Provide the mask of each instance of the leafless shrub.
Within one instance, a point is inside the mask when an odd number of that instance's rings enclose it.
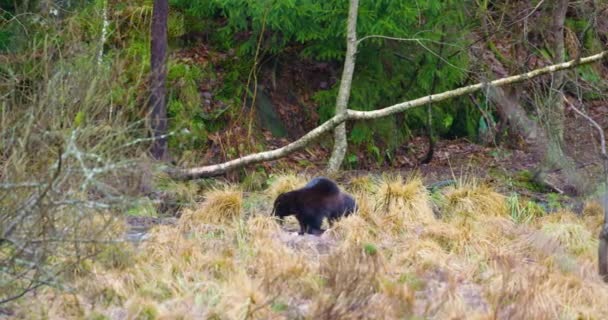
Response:
[[[88,259],[102,250],[105,245],[121,240],[125,225],[114,215],[128,203],[127,194],[134,195],[141,182],[133,159],[140,140],[133,138],[141,125],[129,126],[118,107],[112,105],[112,80],[118,75],[112,66],[96,64],[94,49],[68,47],[63,45],[44,43],[35,55],[25,57],[24,62],[1,66],[2,80],[0,96],[4,97],[0,117],[0,246],[0,304],[14,300],[41,286],[48,285],[65,288],[64,278],[72,273],[86,271]],[[65,57],[57,58],[63,49],[69,51]]]

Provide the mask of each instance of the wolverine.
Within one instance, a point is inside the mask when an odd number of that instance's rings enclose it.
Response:
[[[321,226],[324,218],[327,218],[330,226],[337,220],[344,216],[348,216],[357,209],[356,202],[352,196],[341,191],[335,182],[325,177],[318,177],[313,179],[302,188],[281,194],[276,198],[273,208],[273,215],[278,217],[282,223],[284,216],[294,215],[298,221],[300,226],[300,235],[305,233],[317,235],[323,233]]]

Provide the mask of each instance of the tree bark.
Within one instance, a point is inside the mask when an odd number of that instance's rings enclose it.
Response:
[[[107,35],[109,26],[108,11],[109,4],[108,1],[110,0],[105,0],[103,3],[103,11],[102,15],[103,17],[103,22],[100,40],[100,47],[99,49],[97,62],[98,66],[102,63],[103,59],[104,47],[107,40]]]
[[[548,170],[555,169],[561,169],[566,180],[565,184],[570,193],[575,194],[583,192],[588,185],[576,170],[576,165],[574,160],[565,153],[564,148],[565,114],[565,108],[562,90],[565,80],[565,75],[563,71],[553,73],[549,91],[538,108],[541,112],[541,117],[546,137],[544,157],[536,173],[537,181],[542,184],[546,182],[546,175]],[[569,0],[558,0],[550,2],[550,6],[552,21],[549,32],[549,43],[550,49],[553,53],[553,63],[562,63],[565,59],[564,27]]]
[[[167,128],[166,91],[165,85],[167,70],[166,70],[167,36],[168,0],[154,0],[151,34],[151,65],[150,86],[149,113],[152,135],[154,139],[150,151],[152,156],[158,160],[166,160],[167,156],[167,140],[166,136]]]
[[[356,31],[358,8],[358,0],[350,0],[349,11],[347,26],[347,48],[343,70],[339,91],[336,104],[335,114],[338,115],[346,113],[350,94],[355,65],[355,59],[357,48],[357,38]],[[334,131],[334,146],[331,157],[329,161],[327,171],[331,173],[339,170],[345,156],[347,148],[346,127],[345,123],[340,123]]]
[[[564,81],[564,72],[557,72],[553,74],[553,79],[550,92],[549,103],[546,108],[547,110],[547,126],[552,139],[560,146],[563,144],[564,124],[565,116],[564,105],[561,94]],[[569,0],[552,1],[552,12],[553,22],[551,26],[550,33],[551,44],[554,57],[552,62],[555,64],[565,62],[564,26]]]
[[[486,83],[479,83],[440,93],[419,98],[374,111],[362,111],[348,110],[344,113],[338,114],[292,143],[278,149],[249,155],[220,164],[184,169],[168,169],[168,173],[175,179],[191,179],[215,176],[222,174],[228,171],[243,167],[250,164],[278,159],[305,147],[342,123],[349,120],[367,120],[381,118],[405,111],[412,108],[425,105],[432,102],[437,102],[472,93],[488,87],[498,87],[521,82],[543,75],[548,74],[582,65],[600,61],[608,56],[607,50],[591,56],[541,68],[522,74],[499,79]]]

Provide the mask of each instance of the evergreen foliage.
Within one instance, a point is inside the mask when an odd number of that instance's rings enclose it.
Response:
[[[168,100],[172,151],[176,156],[189,149],[204,151],[209,133],[225,128],[226,123],[240,114],[248,77],[253,66],[258,42],[263,33],[258,63],[274,60],[284,63],[298,59],[329,62],[333,65],[342,65],[346,46],[345,39],[348,2],[334,0],[170,0],[169,40],[175,52],[188,44],[187,35],[193,33],[204,34],[206,45],[213,50],[233,53],[235,57],[200,65],[169,56]],[[371,110],[460,86],[468,81],[468,45],[472,39],[465,39],[477,26],[479,19],[474,12],[481,10],[469,2],[432,0],[420,2],[381,0],[361,2],[359,10],[357,34],[360,40],[349,108],[359,110]],[[111,94],[113,108],[131,115],[131,120],[142,120],[146,98],[146,81],[149,70],[149,28],[152,12],[152,0],[117,1],[109,0],[108,5],[110,20],[109,37],[104,49],[104,63],[121,70],[114,82]],[[83,44],[94,46],[99,44],[102,25],[101,13],[106,2],[101,0],[52,1],[53,5],[60,9],[61,16],[54,16],[43,10],[42,1],[30,0],[27,8],[22,8],[19,1],[0,0],[3,9],[0,23],[0,52],[18,53],[39,50],[45,41],[64,42],[66,37],[78,36]],[[391,158],[393,151],[404,143],[411,135],[423,132],[427,124],[427,111],[421,107],[401,115],[373,121],[349,124],[350,154],[365,151],[380,162]],[[487,121],[466,96],[432,105],[433,132],[442,137],[477,136],[479,131],[487,131]],[[585,31],[589,23],[585,12],[568,17],[566,22],[569,32],[580,36],[584,52],[594,52],[601,49],[600,35],[593,31]],[[339,83],[335,83],[330,89],[317,91],[313,97],[318,107],[319,121],[323,122],[333,116]],[[200,84],[211,77],[221,84],[211,89],[214,101],[221,101],[225,107],[214,108],[209,114],[201,108]],[[598,87],[604,86],[597,68],[586,66],[576,70],[581,79]],[[0,71],[9,74],[17,67],[27,68],[29,61],[23,64],[1,65]],[[62,55],[78,54],[78,47],[72,43],[61,51]],[[30,76],[19,81],[37,83],[37,72],[25,72]],[[371,35],[409,39],[404,42]],[[482,106],[488,115],[493,112],[487,106]],[[34,13],[13,18],[25,11]],[[594,93],[582,93],[594,99]]]
[[[398,41],[375,37],[366,38],[359,44],[349,108],[359,110],[372,110],[407,100],[456,87],[464,82],[468,63],[466,50],[462,50],[464,35],[470,27],[464,10],[466,5],[459,1],[440,1],[410,2],[386,0],[360,3],[357,34],[359,38],[375,35],[420,40]],[[297,45],[300,57],[321,61],[342,61],[345,51],[345,38],[348,3],[344,1],[291,0],[287,1],[225,0],[200,1],[172,0],[171,4],[189,16],[203,19],[226,18],[226,23],[215,31],[214,40],[237,48],[241,57],[252,59],[261,30],[266,29],[262,51],[268,55],[288,55],[287,49]],[[350,141],[356,145],[367,145],[366,150],[377,150],[377,145],[390,152],[403,143],[412,130],[423,128],[426,123],[426,110],[412,110],[401,120],[396,117],[355,124],[350,132]],[[433,105],[435,131],[444,134],[450,130],[455,118],[453,103]],[[318,92],[314,97],[319,106],[320,121],[324,121],[333,116],[339,82],[329,90]],[[479,116],[465,111],[465,121],[476,127]],[[238,42],[236,34],[245,31],[252,31],[244,41]],[[441,58],[437,53],[442,38],[445,48]],[[470,103],[462,100],[462,107],[471,109]],[[444,60],[442,69],[437,69],[440,59]],[[435,76],[435,87],[431,88]]]

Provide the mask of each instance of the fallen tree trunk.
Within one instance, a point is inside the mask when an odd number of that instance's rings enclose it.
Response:
[[[608,56],[608,50],[603,52],[587,57],[549,66],[518,75],[503,78],[488,82],[479,83],[440,93],[427,96],[393,105],[382,109],[371,111],[357,111],[349,109],[344,113],[338,114],[321,125],[306,134],[299,139],[281,148],[249,155],[223,163],[200,167],[181,169],[170,168],[166,170],[173,179],[184,180],[216,176],[235,169],[251,164],[275,160],[302,149],[342,123],[351,120],[368,120],[382,118],[433,102],[437,102],[475,92],[486,87],[498,87],[521,82],[543,75],[599,61]]]

